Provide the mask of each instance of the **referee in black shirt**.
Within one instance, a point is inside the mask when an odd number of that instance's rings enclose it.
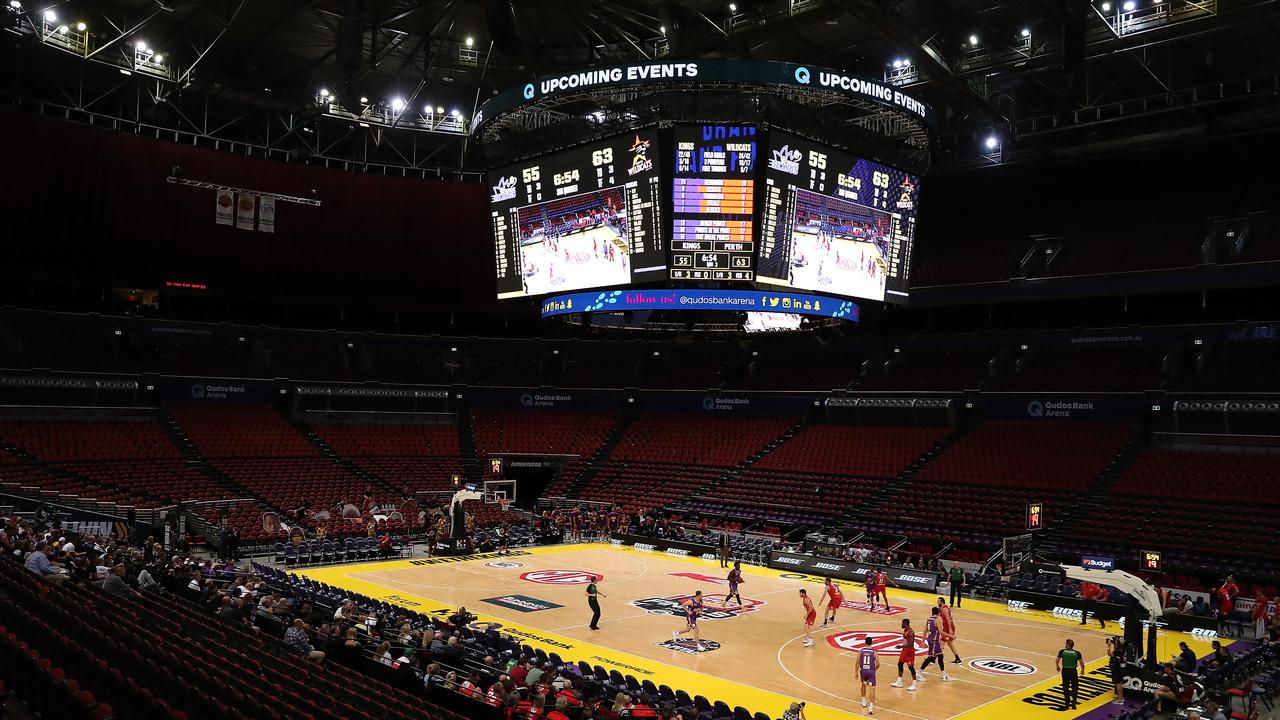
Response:
[[[600,597],[608,597],[599,592],[596,584],[600,578],[593,576],[591,582],[586,589],[588,604],[593,613],[589,627],[592,630],[599,630],[598,624],[601,614],[601,610],[598,599]]]

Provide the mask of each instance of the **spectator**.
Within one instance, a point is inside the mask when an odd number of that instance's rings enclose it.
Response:
[[[544,669],[534,663],[527,673],[525,680],[526,684],[531,687],[539,683],[543,677]]]
[[[463,657],[463,649],[460,643],[458,635],[452,635],[443,649],[440,654],[442,662],[453,665],[460,665]]]
[[[568,712],[569,704],[566,698],[562,697],[557,697],[554,710],[548,712],[546,716],[547,720],[569,720]]]
[[[801,702],[792,702],[787,710],[783,712],[782,720],[806,720],[804,711],[805,703]]]
[[[1158,710],[1166,712],[1176,709],[1180,704],[1179,700],[1183,687],[1182,680],[1176,672],[1172,662],[1168,662],[1163,665],[1163,671],[1160,677],[1161,687],[1157,688],[1154,694]]]
[[[1210,606],[1204,597],[1198,596],[1195,599],[1193,607],[1195,615],[1203,617],[1208,615],[1210,611]]]
[[[137,591],[127,585],[123,579],[126,569],[122,563],[114,566],[102,583],[102,589],[106,592],[113,595],[124,597],[131,597],[137,594]]]
[[[65,570],[52,563],[46,554],[47,546],[45,542],[41,541],[36,543],[35,548],[26,559],[25,568],[37,575],[47,582],[58,584],[67,580],[68,576]]]
[[[1212,700],[1207,700],[1200,716],[1205,720],[1229,720],[1216,701]]]
[[[527,657],[522,656],[516,666],[511,669],[510,676],[514,683],[519,687],[527,687],[527,677],[530,669],[529,666],[530,662]]]
[[[326,653],[314,649],[309,640],[305,627],[305,623],[300,619],[295,619],[292,624],[286,631],[284,637],[284,643],[298,652],[306,659],[318,663],[324,660]]]
[[[152,576],[147,568],[143,567],[140,571],[137,578],[138,585],[141,590],[147,592],[158,592],[160,589],[160,585]]]
[[[375,659],[382,664],[388,666],[392,666],[393,660],[390,650],[390,642],[384,641],[380,643],[375,652]]]
[[[1205,661],[1202,665],[1202,670],[1212,670],[1219,669],[1231,661],[1231,656],[1226,647],[1222,645],[1219,640],[1212,641],[1213,653]]]

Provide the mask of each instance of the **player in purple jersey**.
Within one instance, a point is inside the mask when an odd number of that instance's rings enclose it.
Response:
[[[877,679],[876,673],[880,665],[877,653],[872,646],[872,638],[868,636],[865,640],[865,646],[858,651],[858,663],[861,693],[860,701],[862,706],[867,709],[868,714],[874,714],[874,708]]]
[[[925,669],[932,663],[936,662],[941,671],[941,678],[942,682],[949,682],[952,678],[947,674],[943,656],[943,643],[941,635],[941,626],[940,607],[934,606],[926,624],[926,641],[928,654],[921,666],[918,680],[922,682],[925,678]]]
[[[742,576],[740,562],[735,562],[732,569],[727,578],[729,588],[725,599],[726,605],[730,599],[735,599],[738,606],[742,606],[742,600],[739,591],[739,585],[744,581]]]
[[[679,636],[689,632],[693,633],[694,641],[698,650],[704,649],[701,643],[697,620],[703,609],[702,591],[698,590],[684,605],[686,616],[686,626],[683,630],[673,631],[672,642],[680,642]]]

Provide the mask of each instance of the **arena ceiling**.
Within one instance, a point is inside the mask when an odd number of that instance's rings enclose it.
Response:
[[[467,149],[466,121],[484,98],[537,76],[595,65],[663,58],[743,57],[813,63],[892,82],[935,106],[943,120],[933,148],[935,167],[951,169],[1094,153],[1153,143],[1268,130],[1277,126],[1280,59],[1280,2],[1274,0],[805,0],[332,0],[7,0],[4,9],[6,82],[0,92],[7,102],[87,122],[217,144],[382,172],[445,174],[478,170]]]

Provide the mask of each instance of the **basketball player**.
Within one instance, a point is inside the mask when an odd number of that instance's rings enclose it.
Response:
[[[817,612],[812,603],[812,602],[805,589],[799,591],[804,606],[805,612],[804,627],[805,625],[805,636],[804,647],[812,647],[814,643],[811,634],[811,630],[817,616]]]
[[[918,678],[915,666],[915,650],[914,645],[915,635],[914,631],[910,626],[910,620],[905,618],[901,622],[903,643],[900,647],[900,653],[898,661],[898,679],[890,686],[897,688],[903,687],[902,681],[904,668],[910,671],[912,682],[907,691],[918,691],[917,682]]]
[[[843,602],[843,597],[842,592],[839,587],[835,585],[829,576],[825,580],[825,597],[820,601],[820,605],[826,603],[827,607],[824,613],[824,627],[831,623],[835,623],[837,611]]]
[[[919,678],[922,682],[926,675],[924,671],[930,664],[936,662],[941,671],[941,681],[946,682],[952,681],[946,671],[942,648],[943,644],[940,625],[940,608],[935,606],[926,624],[926,641],[928,654],[920,669]]]
[[[877,574],[876,570],[869,570],[865,576],[865,584],[867,597],[867,601],[870,607],[871,612],[875,612],[875,589]]]
[[[729,589],[725,599],[726,605],[730,599],[736,599],[737,606],[742,607],[742,602],[739,590],[739,585],[744,581],[741,571],[740,562],[735,562],[727,577]]]
[[[698,617],[701,613],[703,608],[702,591],[698,590],[691,599],[685,603],[686,625],[684,629],[677,631],[673,631],[673,642],[679,642],[679,636],[692,631],[697,650],[702,650],[703,646],[700,640],[700,635],[697,623]]]
[[[877,680],[877,672],[880,666],[877,653],[872,647],[872,638],[868,636],[865,640],[865,646],[859,650],[858,661],[861,695],[860,700],[863,707],[867,709],[869,715],[874,714],[875,695]]]
[[[889,604],[887,598],[886,589],[888,581],[887,574],[882,570],[875,572],[875,585],[873,593],[873,599],[878,596],[884,604],[884,612],[889,613]]]
[[[961,664],[961,659],[954,646],[954,642],[956,631],[951,609],[947,604],[946,599],[939,597],[937,603],[941,620],[942,639],[944,643],[952,652],[954,656],[952,664]]]

